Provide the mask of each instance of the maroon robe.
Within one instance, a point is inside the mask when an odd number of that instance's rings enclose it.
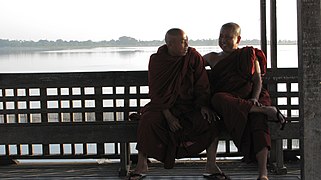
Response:
[[[212,105],[215,111],[221,116],[228,131],[232,137],[235,144],[238,148],[245,156],[245,158],[255,158],[255,154],[265,147],[270,149],[271,143],[269,129],[267,123],[267,116],[260,113],[248,113],[253,105],[253,104],[249,99],[251,98],[253,87],[252,77],[255,69],[254,62],[257,56],[260,64],[262,74],[264,75],[266,71],[266,59],[264,53],[260,50],[250,47],[243,47],[245,48],[235,50],[234,52],[227,57],[216,64],[212,69],[210,73],[210,79],[213,96],[212,97]],[[258,101],[264,105],[269,106],[271,102],[269,94],[263,87]]]
[[[210,124],[202,116],[200,112],[200,107],[205,106],[209,106],[210,87],[202,56],[193,48],[189,48],[187,54],[182,57],[175,57],[168,54],[167,45],[159,47],[158,52],[150,57],[148,79],[149,77],[149,95],[152,101],[143,108],[139,123],[138,130],[137,144],[136,149],[164,163],[165,168],[172,168],[176,158],[180,158],[197,154],[205,150],[213,141],[218,134],[214,128],[214,123]],[[162,111],[168,109],[178,118],[183,129],[174,133],[170,130]]]

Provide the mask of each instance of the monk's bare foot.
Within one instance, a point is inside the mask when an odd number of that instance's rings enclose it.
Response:
[[[145,165],[137,167],[139,166],[136,166],[136,169],[134,171],[130,172],[129,177],[128,179],[131,180],[136,180],[141,179],[146,176],[147,170],[148,172],[148,168],[147,164]]]
[[[257,179],[262,180],[269,180],[267,176],[261,176]]]
[[[264,108],[267,115],[271,118],[272,118],[273,121],[280,122],[281,124],[285,123],[286,119],[285,118],[277,108],[273,106],[265,106]]]
[[[146,163],[142,163],[140,164],[138,163],[134,171],[132,172],[138,174],[147,173],[148,169],[148,164]]]
[[[220,169],[217,165],[218,164],[211,163],[207,163],[205,167],[205,172],[210,174],[217,173],[222,173]]]
[[[132,174],[131,172],[128,178],[130,180],[139,180],[144,178],[145,176],[146,178],[146,174],[140,174],[132,172]]]
[[[206,173],[204,174],[203,175],[204,178],[209,179],[226,180],[230,180],[230,178],[221,171],[219,167],[218,167],[216,163],[214,163],[210,164],[208,162],[205,168]]]
[[[148,168],[147,155],[139,151],[138,154],[138,159],[136,167],[134,171],[132,172],[140,174],[142,173],[146,173],[148,170]]]

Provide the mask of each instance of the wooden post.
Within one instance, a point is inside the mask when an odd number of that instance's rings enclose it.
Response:
[[[274,70],[274,72],[277,68],[277,19],[276,0],[271,0],[270,3],[270,48],[271,66],[272,70]]]
[[[267,38],[266,21],[266,0],[261,0],[260,3],[260,15],[261,23],[260,21],[261,38],[261,49],[265,54],[267,57]]]
[[[321,15],[321,6],[320,0],[297,0],[298,14],[298,41],[299,63],[299,77],[300,107],[301,137],[300,141],[301,159],[301,179],[306,180],[312,180],[321,179],[321,143],[320,139],[321,135],[321,73]]]

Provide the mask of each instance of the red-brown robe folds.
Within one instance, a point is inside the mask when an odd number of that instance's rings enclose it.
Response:
[[[217,135],[213,124],[209,124],[201,115],[200,110],[200,106],[209,106],[210,87],[202,56],[193,48],[188,48],[188,53],[182,57],[175,57],[168,54],[167,45],[162,45],[157,52],[150,57],[148,79],[149,77],[149,94],[151,101],[143,108],[139,123],[137,137],[137,144],[136,149],[164,163],[165,168],[172,168],[176,158],[180,158],[197,154],[205,150],[211,143]],[[167,121],[162,113],[164,109],[168,109],[178,118],[183,129],[175,132],[170,131]]]
[[[210,75],[211,88],[213,93],[212,100],[212,105],[215,111],[223,118],[225,126],[232,137],[235,144],[244,155],[246,161],[255,158],[255,154],[265,147],[270,149],[271,143],[269,129],[267,123],[267,116],[260,113],[249,113],[253,103],[249,100],[252,96],[253,85],[252,78],[254,71],[254,62],[257,56],[259,61],[262,75],[264,75],[266,71],[266,59],[264,54],[261,50],[251,47],[246,47],[236,50],[231,54],[217,63],[212,69]],[[264,105],[271,105],[271,102],[269,94],[263,87],[258,101]]]

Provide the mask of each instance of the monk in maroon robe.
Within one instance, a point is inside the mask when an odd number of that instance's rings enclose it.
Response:
[[[266,59],[264,54],[261,50],[251,47],[238,48],[240,40],[240,27],[234,23],[227,23],[222,26],[219,39],[219,45],[223,51],[219,53],[212,52],[205,55],[206,64],[211,66],[210,79],[212,95],[211,103],[215,111],[223,120],[226,128],[232,137],[235,145],[244,154],[246,162],[253,159],[258,161],[259,171],[259,179],[268,179],[267,174],[267,160],[268,152],[271,146],[270,133],[267,122],[269,118],[281,123],[284,128],[285,118],[276,107],[272,106],[268,91],[262,88],[262,81],[261,76],[265,74],[266,70]]]
[[[253,84],[252,79],[252,72],[257,54],[262,54],[260,50],[249,47],[246,47],[241,49],[237,49],[232,53],[214,66],[211,70],[211,82],[213,94],[212,100],[214,109],[219,115],[223,117],[226,128],[232,137],[236,146],[246,155],[246,158],[250,158],[250,150],[254,150],[251,154],[260,150],[267,146],[269,150],[271,145],[270,138],[270,133],[267,124],[267,115],[260,113],[249,113],[249,112],[253,105],[253,101],[251,101]],[[268,93],[263,87],[258,98],[258,103],[265,106],[271,106],[271,101]],[[257,130],[250,134],[249,132],[244,130],[249,128]],[[255,143],[251,144],[251,137]],[[256,135],[256,133],[261,133],[260,135]],[[254,145],[253,149],[249,148]]]
[[[165,37],[166,45],[161,46],[155,54],[150,57],[148,74],[149,82],[149,94],[151,101],[142,110],[138,128],[137,138],[138,162],[134,173],[131,173],[130,178],[135,179],[141,178],[148,169],[147,160],[147,156],[155,159],[164,163],[164,168],[173,168],[175,162],[175,158],[180,158],[192,155],[197,155],[206,149],[209,150],[208,157],[207,169],[210,174],[220,170],[215,163],[216,154],[216,150],[218,131],[213,120],[213,112],[209,109],[210,101],[210,87],[202,56],[193,48],[188,47],[188,38],[182,30],[174,28],[168,31]]]

